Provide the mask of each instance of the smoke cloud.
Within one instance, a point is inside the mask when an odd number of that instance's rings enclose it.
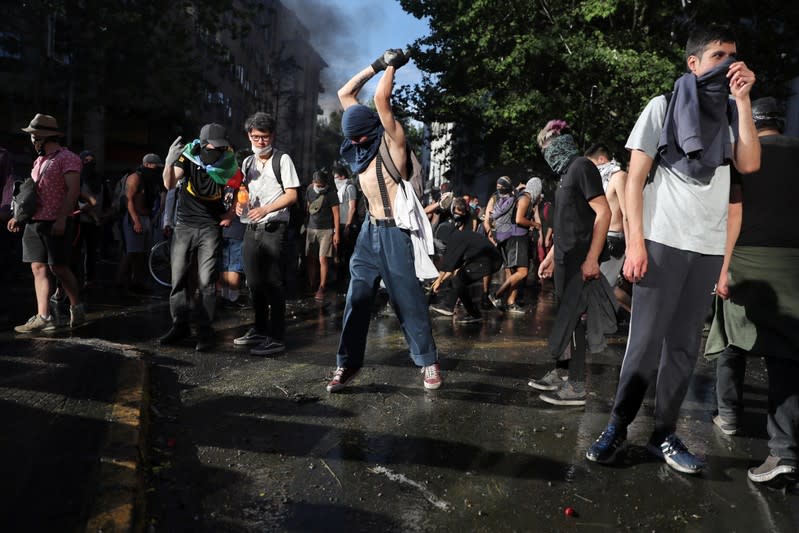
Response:
[[[321,72],[321,80],[326,92],[320,95],[320,105],[326,114],[339,107],[336,91],[358,71],[370,63],[386,48],[403,47],[410,43],[388,41],[384,29],[390,27],[391,22],[386,0],[377,1],[373,0],[281,0],[286,7],[294,11],[298,18],[309,31],[311,44],[329,66]],[[368,85],[360,96],[368,98],[374,88]],[[406,71],[417,70],[409,67],[402,71],[403,77],[411,73]],[[398,83],[404,83],[403,79],[398,79]]]

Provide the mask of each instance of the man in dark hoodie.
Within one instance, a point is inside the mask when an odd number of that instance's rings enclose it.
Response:
[[[394,117],[390,100],[396,70],[409,60],[401,50],[388,50],[371,65],[363,69],[338,90],[338,96],[345,111],[342,117],[342,132],[345,138],[340,153],[359,177],[360,185],[367,200],[369,213],[359,234],[350,263],[350,282],[347,294],[340,342],[337,355],[337,368],[327,387],[328,392],[335,392],[347,385],[362,367],[372,306],[380,280],[384,283],[410,349],[411,358],[422,370],[424,388],[437,389],[441,384],[439,364],[424,292],[417,278],[412,238],[408,230],[398,227],[395,216],[400,214],[397,197],[404,192],[398,188],[405,186],[391,179],[380,154],[381,141],[387,143],[388,153],[401,175],[406,175],[406,137],[402,126]],[[367,81],[384,69],[384,74],[378,83],[374,97],[376,112],[358,103],[356,97]]]
[[[623,274],[634,286],[628,342],[609,424],[586,454],[588,460],[610,464],[626,439],[628,425],[635,419],[650,383],[656,382],[655,427],[646,449],[681,473],[699,473],[704,465],[675,434],[680,407],[687,391],[698,354],[703,323],[722,264],[725,248],[730,181],[730,161],[742,174],[757,171],[760,164],[760,145],[752,118],[749,94],[756,76],[744,63],[736,60],[735,37],[725,27],[711,26],[693,31],[685,47],[688,72],[676,81],[672,95],[654,97],[644,109],[626,143],[631,156],[625,195],[629,230]]]

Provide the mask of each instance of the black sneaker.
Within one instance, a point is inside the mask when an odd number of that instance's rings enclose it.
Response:
[[[162,345],[169,345],[174,344],[184,339],[190,335],[190,329],[186,326],[181,326],[173,325],[168,332],[159,339],[159,343]]]
[[[761,466],[748,469],[748,478],[752,481],[758,483],[768,482],[781,475],[793,475],[797,473],[797,469],[796,462],[769,455]]]
[[[205,352],[209,351],[213,348],[214,340],[213,331],[206,329],[201,332],[198,332],[197,339],[197,343],[194,351],[201,352]]]
[[[504,305],[501,299],[496,296],[497,295],[492,294],[488,294],[488,299],[495,309],[500,310],[504,310]]]
[[[444,308],[443,306],[437,305],[431,305],[429,309],[441,315],[446,316],[453,316],[455,312],[451,309]]]
[[[285,346],[283,342],[267,337],[267,339],[258,345],[250,349],[250,353],[254,355],[270,355],[285,352]]]
[[[613,462],[618,452],[622,449],[626,439],[627,433],[626,429],[611,423],[605,429],[586,453],[586,459],[603,464],[609,464]]]
[[[250,328],[245,334],[241,336],[234,339],[233,342],[234,345],[242,346],[247,345],[257,345],[269,339],[268,335],[261,334],[254,328]]]

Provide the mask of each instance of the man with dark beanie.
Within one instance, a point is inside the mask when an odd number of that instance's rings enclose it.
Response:
[[[389,50],[377,60],[350,79],[337,93],[345,111],[342,117],[342,131],[345,138],[340,151],[354,173],[358,173],[361,187],[368,202],[369,212],[358,237],[350,263],[350,282],[347,294],[340,342],[337,355],[337,368],[327,387],[328,392],[335,392],[347,385],[362,367],[372,306],[381,278],[384,283],[410,349],[411,358],[421,369],[425,389],[437,389],[442,384],[437,351],[433,338],[426,299],[418,277],[436,277],[438,273],[427,255],[432,252],[432,230],[419,202],[407,180],[407,149],[405,133],[402,126],[394,117],[390,100],[396,70],[409,60],[401,50]],[[377,86],[374,97],[376,112],[358,103],[356,97],[364,84],[382,70],[386,70]],[[386,164],[392,162],[404,178],[397,183],[389,174]],[[426,250],[414,253],[420,237],[424,237]],[[386,145],[390,162],[384,162],[380,143]],[[421,272],[426,266],[431,273],[426,275]]]
[[[688,72],[675,82],[673,94],[654,97],[642,112],[626,143],[631,156],[625,195],[629,230],[623,274],[634,285],[628,342],[620,373],[619,382],[609,424],[585,455],[588,460],[610,464],[626,439],[627,428],[636,417],[650,383],[656,384],[654,417],[655,427],[646,449],[680,473],[699,473],[704,465],[675,434],[680,408],[690,383],[699,348],[704,320],[721,267],[725,248],[730,181],[730,162],[742,173],[756,172],[760,164],[760,146],[751,116],[750,92],[756,76],[743,62],[735,61],[737,51],[734,36],[724,27],[712,26],[695,30],[688,39],[685,53]]]

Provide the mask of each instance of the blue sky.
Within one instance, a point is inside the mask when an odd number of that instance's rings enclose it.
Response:
[[[320,104],[326,112],[338,108],[336,90],[359,70],[368,65],[386,49],[404,47],[428,33],[427,22],[417,19],[403,11],[398,1],[394,0],[282,0],[284,4],[293,9],[310,31],[312,44],[329,66],[322,73],[322,82],[326,90],[320,97]],[[421,74],[412,61],[397,72],[396,84],[412,84],[421,80]],[[376,82],[369,82],[361,93],[361,101],[371,96]]]

